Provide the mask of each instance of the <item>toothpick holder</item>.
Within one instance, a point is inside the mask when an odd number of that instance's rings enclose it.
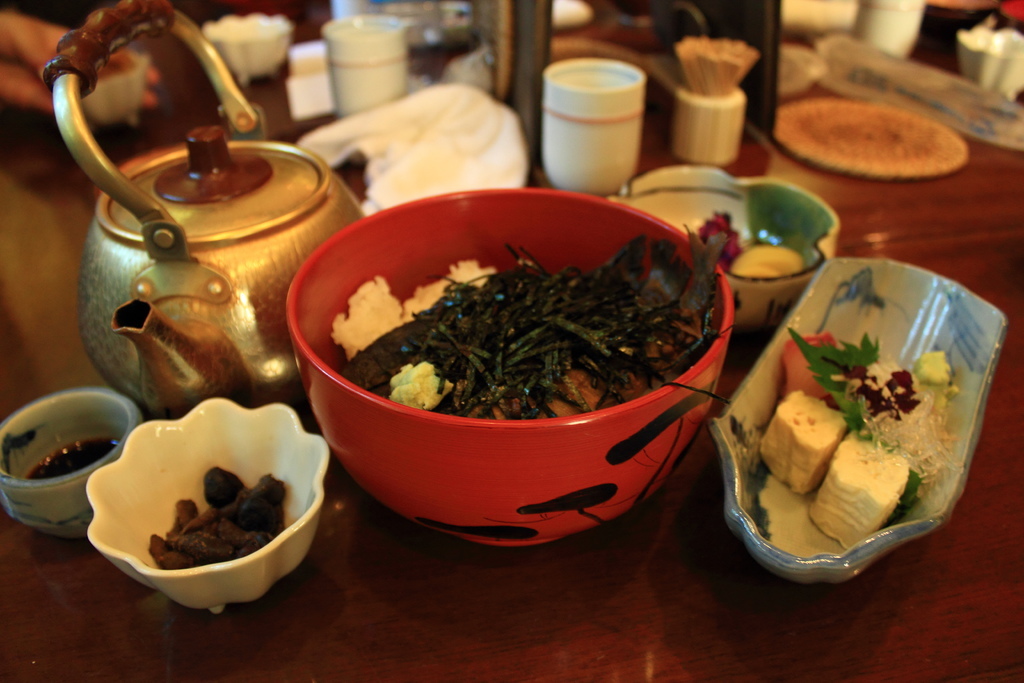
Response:
[[[676,87],[671,140],[673,154],[682,161],[689,163],[722,166],[732,163],[738,156],[743,132],[747,103],[746,94],[738,87],[726,95],[718,96],[701,95],[682,87]]]

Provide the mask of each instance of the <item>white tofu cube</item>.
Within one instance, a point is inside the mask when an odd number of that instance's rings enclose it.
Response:
[[[909,464],[906,458],[894,453],[888,452],[869,441],[862,441],[852,434],[840,444],[832,460],[826,476],[809,510],[810,518],[824,533],[849,547],[882,527],[894,510],[905,488],[909,475]]]
[[[780,402],[761,442],[761,457],[774,476],[798,493],[806,493],[815,489],[821,482],[827,470],[830,458],[848,429],[841,413],[828,407],[824,401],[798,390],[790,393]]]

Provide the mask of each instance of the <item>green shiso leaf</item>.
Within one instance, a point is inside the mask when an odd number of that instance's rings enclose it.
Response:
[[[849,429],[854,432],[860,432],[865,426],[863,405],[860,401],[848,399],[846,395],[847,382],[844,376],[845,371],[854,367],[871,365],[879,359],[879,343],[871,341],[865,332],[859,346],[843,342],[840,347],[828,344],[817,346],[811,344],[792,328],[787,329],[807,362],[816,382],[831,395],[842,414]]]
[[[921,477],[919,473],[914,470],[910,470],[907,483],[894,511],[887,521],[885,526],[889,526],[900,521],[919,500],[918,490],[921,483]]]

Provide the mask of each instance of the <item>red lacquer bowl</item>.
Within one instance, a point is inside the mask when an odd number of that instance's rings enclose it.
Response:
[[[600,198],[553,190],[526,189],[470,192],[431,198],[398,206],[361,219],[331,237],[312,254],[296,274],[287,298],[287,319],[307,397],[328,444],[352,477],[376,499],[411,520],[473,541],[497,545],[525,545],[545,542],[599,525],[626,512],[658,490],[712,407],[707,395],[669,385],[626,404],[573,417],[520,421],[500,421],[446,416],[402,406],[361,389],[338,375],[346,357],[331,339],[332,322],[358,286],[378,275],[386,277],[395,295],[402,299],[457,260],[471,259],[503,269],[514,265],[506,245],[524,248],[551,272],[571,264],[588,270],[604,262],[637,234],[674,240],[687,260],[690,254],[686,236],[653,216]],[[732,296],[720,272],[715,321],[722,334],[699,361],[677,381],[689,386],[713,391],[724,361],[733,319]]]

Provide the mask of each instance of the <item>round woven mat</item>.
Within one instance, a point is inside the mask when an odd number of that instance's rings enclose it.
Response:
[[[952,173],[963,167],[968,159],[968,146],[961,136],[947,126],[914,113],[891,106],[833,97],[820,97],[795,101],[778,107],[774,133],[777,143],[791,155],[811,165],[851,176],[881,180],[913,180],[938,177]]]

